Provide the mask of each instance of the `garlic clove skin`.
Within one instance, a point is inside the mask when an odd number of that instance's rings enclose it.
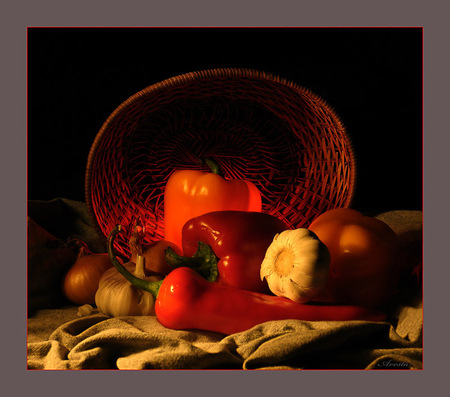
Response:
[[[78,308],[77,315],[79,317],[87,316],[91,314],[94,310],[94,309],[90,304],[87,304],[83,305]]]
[[[328,276],[330,261],[330,255],[328,249],[318,238],[313,232],[305,228],[301,228],[293,230],[287,230],[276,235],[268,248],[264,259],[261,265],[260,275],[262,280],[265,278],[270,289],[275,295],[285,297],[293,301],[300,303],[304,303],[309,301],[325,287]]]
[[[99,286],[95,296],[95,302],[99,311],[103,313],[114,317],[127,316],[155,315],[155,297],[150,293],[135,287],[118,272],[116,268],[111,268],[103,274],[99,282]],[[136,275],[136,264],[132,262],[124,264],[125,268]],[[139,277],[149,281],[155,281],[163,279],[159,276]]]

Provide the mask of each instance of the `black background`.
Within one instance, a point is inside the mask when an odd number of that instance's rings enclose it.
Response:
[[[353,206],[366,212],[399,209],[422,209],[422,29],[418,28],[28,28],[28,200],[48,200],[59,197],[84,201],[84,175],[88,153],[97,133],[108,116],[126,99],[149,85],[179,74],[210,68],[235,67],[258,69],[278,75],[309,89],[327,101],[338,113],[352,139],[358,160],[357,190]]]

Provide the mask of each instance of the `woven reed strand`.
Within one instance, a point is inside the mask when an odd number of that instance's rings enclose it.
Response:
[[[351,142],[339,118],[330,106],[311,92],[275,76],[262,72],[238,69],[218,69],[187,74],[166,80],[136,94],[119,106],[103,125],[92,146],[86,170],[86,199],[93,224],[100,236],[104,238],[117,223],[129,228],[139,216],[146,226],[148,242],[163,238],[164,202],[164,187],[174,169],[202,169],[199,158],[212,157],[218,162],[226,179],[238,178],[252,181],[260,189],[263,199],[263,210],[285,221],[290,228],[307,227],[315,217],[329,209],[349,206],[353,197],[356,168]],[[117,236],[116,251],[126,257],[130,255],[126,234]]]

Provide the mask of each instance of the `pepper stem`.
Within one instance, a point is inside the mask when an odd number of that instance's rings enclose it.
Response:
[[[122,231],[122,225],[118,225],[113,228],[108,237],[107,244],[107,250],[111,261],[115,268],[134,286],[150,293],[156,298],[157,298],[159,290],[161,285],[164,280],[156,281],[150,281],[144,280],[134,275],[130,272],[117,260],[116,255],[113,248],[115,239],[118,233]]]
[[[188,267],[194,270],[207,280],[214,283],[218,276],[218,262],[219,260],[210,246],[202,242],[198,242],[198,247],[196,253],[191,257],[186,257],[179,255],[169,246],[165,251],[165,258],[167,263],[173,268],[184,267]]]
[[[222,173],[220,168],[218,164],[213,160],[209,158],[205,158],[203,161],[204,163],[208,165],[212,173],[217,175],[222,176]]]

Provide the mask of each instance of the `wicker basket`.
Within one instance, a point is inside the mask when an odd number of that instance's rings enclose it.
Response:
[[[339,118],[329,105],[310,91],[284,79],[264,72],[244,69],[215,69],[180,75],[150,86],[137,93],[121,104],[107,119],[94,140],[88,158],[85,183],[86,200],[90,216],[97,232],[104,240],[115,224],[123,224],[128,231],[138,216],[146,224],[149,241],[163,238],[163,205],[165,184],[174,169],[203,169],[198,158],[211,157],[218,162],[226,178],[237,178],[251,180],[262,191],[263,211],[281,218],[292,228],[306,227],[319,215],[329,209],[350,206],[354,191],[356,167],[355,158],[350,140]],[[127,233],[117,237],[116,248],[118,254],[129,257]]]

